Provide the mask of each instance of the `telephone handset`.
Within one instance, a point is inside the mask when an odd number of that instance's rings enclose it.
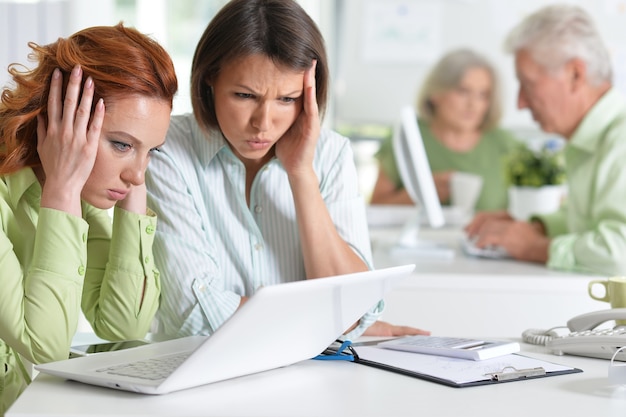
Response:
[[[577,332],[591,330],[608,321],[617,320],[626,320],[626,308],[617,308],[615,309],[602,310],[584,314],[574,317],[567,322],[567,327],[573,332]]]
[[[620,324],[626,322],[626,308],[618,308],[587,313],[574,317],[567,322],[567,327],[571,333],[560,336],[552,329],[547,331],[538,331],[534,329],[527,330],[523,335],[524,341],[529,343],[544,344],[555,354],[559,355],[568,354],[572,355],[611,359],[617,350],[626,345],[626,326]],[[616,321],[617,326],[613,328],[596,328],[601,325],[612,320]],[[623,350],[616,355],[615,360],[626,361],[626,351]]]

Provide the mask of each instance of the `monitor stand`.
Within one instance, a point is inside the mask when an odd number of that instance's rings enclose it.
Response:
[[[422,210],[418,209],[415,215],[410,217],[403,227],[397,240],[390,250],[391,255],[396,255],[406,257],[442,259],[453,259],[455,255],[455,249],[443,243],[420,239],[419,234],[422,214]]]

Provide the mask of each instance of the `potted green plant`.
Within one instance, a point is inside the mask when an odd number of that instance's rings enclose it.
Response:
[[[564,196],[566,179],[564,155],[560,147],[555,145],[553,141],[547,141],[540,150],[535,150],[526,145],[521,145],[510,154],[507,159],[505,175],[509,185],[509,212],[511,216],[519,220],[526,220],[534,214],[544,214],[556,211],[559,207]]]

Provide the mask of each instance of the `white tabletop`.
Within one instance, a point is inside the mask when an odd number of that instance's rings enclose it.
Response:
[[[538,379],[466,388],[454,388],[349,362],[309,360],[284,368],[160,396],[148,396],[81,384],[46,375],[39,375],[9,411],[6,417],[45,416],[243,416],[417,416],[474,416],[503,415],[510,417],[536,415],[578,417],[623,416],[626,409],[626,385],[620,386],[609,385],[606,374],[610,362],[605,360],[534,353],[544,351],[542,347],[522,345],[529,355],[582,369],[583,373],[555,376]]]
[[[592,311],[610,308],[609,304],[593,300],[587,293],[588,282],[599,277],[580,273],[554,270],[540,264],[516,261],[478,258],[465,255],[461,249],[460,240],[463,235],[461,228],[421,229],[419,238],[446,245],[454,251],[454,257],[450,259],[417,256],[409,254],[399,254],[392,251],[400,233],[400,227],[372,228],[371,235],[375,268],[380,268],[415,262],[416,268],[412,277],[385,297],[387,306],[382,318],[390,322],[408,324],[428,330],[438,335],[521,335],[527,328],[539,328],[546,329],[564,325],[571,317]]]
[[[9,411],[6,417],[47,416],[327,416],[472,416],[501,415],[509,417],[534,415],[595,416],[623,416],[626,409],[626,386],[610,386],[607,379],[608,360],[549,355],[542,347],[523,345],[523,350],[544,359],[580,368],[583,373],[469,388],[453,388],[357,364],[342,362],[306,361],[292,366],[162,396],[146,396],[80,384],[40,374]],[[430,259],[404,259],[391,256],[387,250],[393,243],[396,230],[372,230],[375,266],[379,268],[406,263],[417,263],[416,273],[400,288],[394,289],[386,299],[387,306],[383,318],[396,323],[411,324],[429,329],[435,334],[451,336],[520,336],[522,330],[531,327],[550,327],[564,324],[572,315],[608,308],[607,304],[591,301],[586,292],[587,283],[592,277],[580,274],[552,271],[543,266],[512,261],[499,261],[470,258],[463,255],[457,245],[461,230],[447,229],[432,231],[424,230],[422,236],[447,242],[458,251],[452,260]]]
[[[454,251],[454,256],[450,259],[417,255],[412,253],[410,249],[403,250],[396,250],[397,241],[402,229],[395,227],[387,228],[373,228],[370,232],[376,267],[380,268],[405,263],[417,263],[419,272],[426,274],[432,273],[440,275],[477,275],[485,277],[505,275],[515,277],[523,276],[544,278],[549,277],[555,279],[577,277],[583,279],[598,278],[594,275],[549,269],[543,264],[519,261],[510,259],[488,259],[469,256],[463,253],[460,243],[464,233],[460,227],[445,227],[438,229],[423,228],[419,233],[419,238],[424,241],[442,244]]]

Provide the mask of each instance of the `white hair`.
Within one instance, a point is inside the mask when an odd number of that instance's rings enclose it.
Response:
[[[612,80],[612,70],[609,54],[589,14],[580,7],[562,4],[547,6],[529,15],[511,31],[505,42],[505,49],[511,53],[515,53],[523,49],[528,51],[536,62],[548,70],[555,70],[561,67],[567,62],[575,58],[582,60],[586,65],[588,79],[590,84],[599,85]]]

